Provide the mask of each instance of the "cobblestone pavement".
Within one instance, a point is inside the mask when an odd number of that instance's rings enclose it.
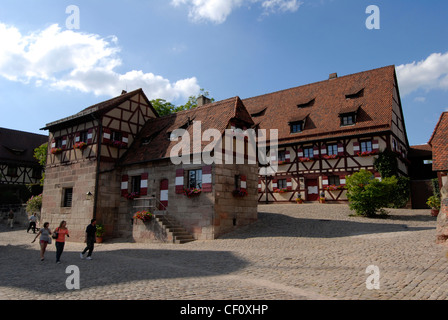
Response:
[[[389,219],[371,219],[354,217],[346,205],[318,204],[288,205],[259,205],[259,221],[214,241],[198,241],[182,245],[157,243],[137,244],[117,240],[96,245],[92,261],[80,260],[79,253],[85,244],[67,242],[60,265],[55,263],[55,246],[50,245],[44,261],[40,262],[38,242],[31,244],[34,235],[19,227],[11,231],[4,225],[0,226],[0,299],[53,300],[108,300],[112,299],[139,300],[320,300],[335,299],[346,300],[419,299],[448,299],[448,269],[447,248],[434,243],[436,218],[430,216],[430,210],[391,210]],[[67,290],[66,281],[70,274],[65,269],[71,265],[78,266],[80,273],[80,290]],[[372,265],[377,266],[379,271],[379,289],[367,289],[371,274],[365,270]]]

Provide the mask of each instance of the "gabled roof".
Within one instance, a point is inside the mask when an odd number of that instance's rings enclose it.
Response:
[[[170,134],[177,129],[185,129],[190,136],[190,143],[192,154],[198,150],[193,150],[193,122],[200,122],[201,126],[201,138],[204,131],[211,129],[215,129],[219,131],[222,136],[230,123],[235,120],[244,123],[249,127],[254,124],[244,105],[239,97],[235,97],[229,99],[209,104],[189,110],[180,112],[167,116],[149,120],[145,125],[133,144],[121,160],[122,165],[126,165],[151,161],[168,158],[174,146],[178,145],[181,139],[174,141],[170,141]],[[201,141],[201,152],[206,147],[210,148],[213,142],[209,141]]]
[[[242,100],[250,114],[255,115],[262,110],[267,109],[263,114],[253,118],[261,129],[278,129],[279,144],[284,144],[310,141],[318,139],[329,139],[346,136],[386,131],[391,130],[392,122],[392,112],[394,89],[396,78],[394,65],[367,71],[280,91]],[[307,115],[305,129],[300,133],[291,134],[288,123],[296,119],[302,118]],[[357,120],[355,125],[341,127],[340,115],[348,112],[357,112]]]
[[[79,121],[84,121],[84,119],[93,115],[95,116],[99,116],[105,113],[118,106],[124,102],[130,99],[137,94],[141,94],[144,98],[146,102],[153,112],[158,118],[158,114],[153,107],[141,88],[131,92],[127,92],[123,91],[121,95],[116,97],[99,103],[86,108],[80,112],[76,114],[66,118],[47,124],[45,128],[42,128],[42,130],[50,130],[56,127],[69,125],[74,122]]]
[[[34,149],[47,142],[48,142],[48,136],[3,128],[0,128],[0,162],[7,163],[38,165],[38,161],[34,157]]]
[[[432,146],[433,154],[433,171],[448,171],[448,112],[443,112],[441,115],[428,144]]]

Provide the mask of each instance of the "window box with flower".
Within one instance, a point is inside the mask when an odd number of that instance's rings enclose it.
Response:
[[[338,159],[340,157],[336,154],[332,154],[334,155],[323,155],[322,158],[328,160],[334,159]]]
[[[306,157],[300,157],[299,160],[301,162],[311,162],[315,160],[314,158]]]
[[[242,198],[247,196],[248,194],[247,190],[245,189],[236,189],[232,191],[232,195],[237,198]]]
[[[326,189],[324,190],[329,191],[333,191],[344,190],[345,188],[345,186],[343,185],[330,185],[324,188]]]
[[[289,188],[282,188],[278,189],[275,189],[274,192],[276,193],[280,193],[280,194],[289,192],[290,190],[287,189]]]
[[[356,155],[360,157],[367,157],[376,155],[379,153],[376,151],[365,151],[363,152],[357,152],[357,154]]]
[[[144,222],[149,222],[153,218],[153,214],[151,212],[147,211],[139,211],[134,214],[133,219],[138,220],[140,220]]]
[[[61,154],[62,152],[62,148],[52,148],[50,151],[50,153],[54,155]]]
[[[135,198],[139,198],[140,195],[139,192],[133,192],[131,193],[127,193],[124,197],[129,200],[134,200]]]
[[[185,188],[184,191],[184,195],[188,197],[189,198],[197,197],[202,193],[202,189],[196,188]]]
[[[87,147],[87,143],[83,142],[78,142],[74,144],[74,149],[83,150]]]

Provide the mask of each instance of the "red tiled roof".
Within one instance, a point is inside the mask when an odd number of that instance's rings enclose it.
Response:
[[[231,121],[236,120],[246,124],[249,127],[254,124],[250,116],[239,97],[235,97],[229,99],[209,104],[186,111],[182,111],[171,115],[155,119],[151,119],[147,122],[135,141],[120,162],[124,165],[168,158],[174,146],[178,145],[181,140],[177,141],[170,141],[169,137],[171,132],[177,129],[183,128],[189,133],[191,150],[195,153],[193,141],[193,122],[201,122],[201,137],[205,130],[212,129],[218,130],[222,135]],[[201,141],[201,151],[206,147],[210,147],[211,141]]]
[[[362,134],[386,131],[391,129],[392,119],[393,92],[396,79],[394,65],[336,78],[242,100],[249,112],[253,115],[260,112],[260,110],[266,109],[264,115],[252,118],[262,129],[278,129],[279,143],[284,144]],[[341,127],[340,114],[346,112],[352,112],[358,110],[356,125]],[[302,118],[307,115],[305,128],[302,133],[291,134],[289,124],[292,120]],[[347,100],[347,95],[355,95],[362,92],[359,97]],[[313,100],[308,106],[303,106]]]
[[[428,143],[432,146],[433,154],[433,171],[448,171],[448,112],[443,112],[441,115],[432,135]]]

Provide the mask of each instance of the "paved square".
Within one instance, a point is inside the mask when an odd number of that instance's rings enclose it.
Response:
[[[0,299],[85,300],[89,299],[206,300],[252,299],[257,300],[356,299],[448,299],[448,269],[447,248],[434,243],[436,218],[430,216],[430,210],[393,209],[389,219],[373,219],[352,217],[347,205],[321,204],[259,205],[259,222],[213,241],[198,241],[182,245],[154,243],[138,244],[116,240],[96,245],[92,261],[81,260],[79,254],[85,244],[67,242],[60,264],[55,264],[55,246],[50,244],[45,261],[40,262],[38,242],[30,244],[35,235],[26,233],[26,228],[17,228],[11,231],[3,224],[0,228]],[[69,276],[65,269],[71,265],[78,266],[80,273],[80,290],[67,290],[66,281]],[[365,271],[370,266],[377,266],[379,289],[368,289],[371,274]]]

